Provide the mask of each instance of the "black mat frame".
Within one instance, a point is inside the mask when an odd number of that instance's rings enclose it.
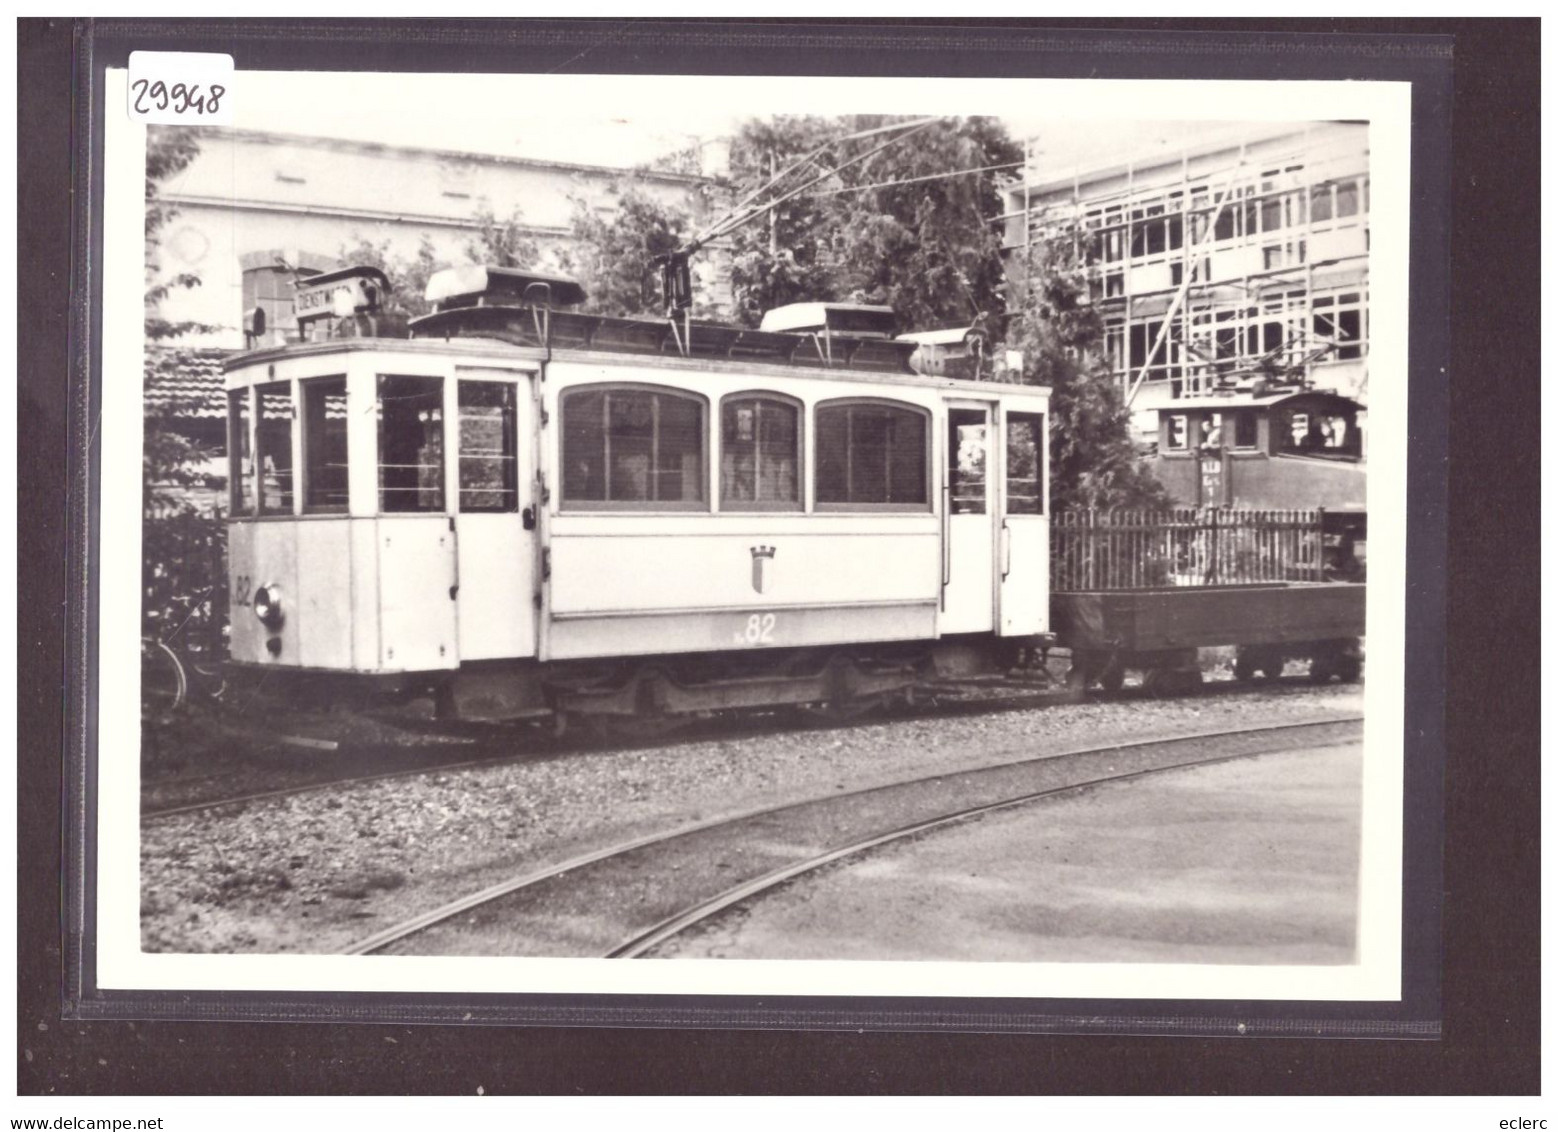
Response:
[[[1534,594],[1534,587],[1520,588],[1520,567],[1531,559],[1529,542],[1494,537],[1485,508],[1488,494],[1502,500],[1519,477],[1491,482],[1479,472],[1472,523],[1484,540],[1463,546],[1459,539],[1451,544],[1450,571],[1433,568],[1446,557],[1446,480],[1443,461],[1451,408],[1458,424],[1483,422],[1490,406],[1518,405],[1530,392],[1522,383],[1535,371],[1519,364],[1520,344],[1471,332],[1480,346],[1498,345],[1510,360],[1479,390],[1468,409],[1462,385],[1452,406],[1441,367],[1448,352],[1449,277],[1446,250],[1449,173],[1446,120],[1452,92],[1443,35],[1448,30],[1464,42],[1470,28],[1443,28],[1438,37],[1424,34],[1423,25],[1379,39],[1358,34],[1293,39],[1271,25],[1210,32],[1177,23],[1169,29],[1135,28],[1084,30],[1061,27],[999,31],[986,27],[955,29],[917,25],[902,35],[883,25],[796,26],[775,24],[701,25],[690,29],[671,24],[525,24],[515,30],[527,44],[506,43],[488,25],[398,25],[396,46],[378,41],[379,24],[259,25],[192,24],[168,26],[99,23],[78,42],[78,60],[91,62],[85,73],[96,76],[132,45],[231,51],[245,67],[272,64],[289,68],[451,70],[442,52],[457,52],[463,70],[526,69],[565,55],[573,69],[630,71],[697,70],[713,73],[746,73],[787,64],[800,70],[869,73],[1016,74],[1234,78],[1396,78],[1413,82],[1417,93],[1413,132],[1414,218],[1412,228],[1412,484],[1409,558],[1413,563],[1411,616],[1408,625],[1409,686],[1425,697],[1409,704],[1408,722],[1415,739],[1409,748],[1407,889],[1408,949],[1405,958],[1408,992],[1399,1011],[1380,1011],[1371,1004],[1296,1004],[1314,1013],[1277,1003],[1177,1003],[991,1002],[951,1006],[944,1000],[853,1001],[842,1010],[835,999],[774,1001],[638,996],[603,1003],[593,996],[554,997],[500,1017],[491,1008],[450,998],[403,998],[398,1022],[465,1020],[476,1022],[502,1021],[586,1026],[812,1028],[1029,1030],[1199,1034],[1238,1033],[1242,1021],[1244,1035],[1322,1033],[1356,1036],[1430,1034],[1438,1018],[1440,808],[1443,765],[1438,756],[1444,737],[1439,707],[1445,695],[1442,610],[1449,580],[1469,556],[1482,578],[1511,575],[1514,585],[1504,595]],[[84,539],[91,531],[90,493],[95,428],[90,385],[64,386],[51,374],[21,365],[22,419],[48,422],[34,436],[70,458],[71,479],[58,490],[49,473],[60,465],[22,459],[24,521],[31,520],[41,540],[23,539],[23,547],[57,547],[61,535],[73,536],[64,608],[69,618],[61,635],[70,646],[63,671],[66,697],[65,747],[78,756],[65,762],[72,829],[79,835],[90,815],[89,765],[78,757],[90,748],[88,725],[90,649],[91,570]],[[64,955],[67,984],[66,1011],[76,1019],[153,1018],[315,1017],[385,1022],[393,1017],[364,1008],[363,996],[311,996],[173,995],[137,1002],[93,989],[89,910],[83,899],[82,876],[76,874],[64,908],[67,926]],[[1490,712],[1506,712],[1504,730],[1482,728],[1481,735],[1500,734],[1509,740],[1496,749],[1521,771],[1520,753],[1535,739],[1534,725],[1518,721],[1524,683],[1518,677],[1463,717],[1455,686],[1450,687],[1452,730],[1458,720],[1485,720]],[[32,720],[45,724],[50,689],[49,668],[23,665],[23,707],[33,709]],[[24,852],[23,893],[38,875],[26,863],[39,855],[38,834],[47,832],[47,815],[23,806],[19,828]],[[1509,947],[1498,956],[1520,955],[1522,941],[1535,941],[1534,923],[1518,911],[1490,921]],[[1532,603],[1492,618],[1506,649],[1530,638]],[[78,352],[83,342],[96,342],[90,326],[95,302],[77,304],[71,344]],[[1502,316],[1506,323],[1535,315],[1535,297],[1523,311],[1514,288],[1500,290]],[[86,279],[95,260],[93,242],[76,239],[71,274],[78,281]],[[48,657],[60,625],[34,621],[38,645],[35,661]],[[83,98],[76,121],[78,141],[100,141],[92,132],[92,100]],[[1496,418],[1503,438],[1535,424],[1534,412]],[[51,293],[39,274],[24,274],[23,301],[44,299]],[[27,570],[23,559],[24,592],[54,593],[40,569]],[[1508,85],[1530,54],[1517,45],[1504,59],[1503,80]],[[1506,177],[1521,169],[1519,150],[1501,156],[1498,167]],[[23,798],[36,754],[47,755],[47,747],[33,742],[24,769]],[[1501,875],[1518,877],[1524,849],[1517,841],[1507,868]],[[1478,552],[1490,546],[1489,539],[1503,551],[1490,573]],[[96,169],[98,149],[77,154],[77,172]],[[46,306],[36,328],[58,327],[60,308]],[[1531,262],[1516,252],[1494,265],[1509,271]],[[1534,491],[1499,514],[1529,513]],[[1521,828],[1519,805],[1505,809],[1507,828]],[[1534,110],[1529,118],[1499,123],[1517,130],[1534,122]],[[60,511],[31,506],[33,501],[60,500]],[[395,52],[413,50],[419,60],[407,66]],[[45,601],[35,609],[46,617],[59,607]],[[1509,90],[1517,106],[1530,91]],[[23,904],[23,927],[36,922]],[[32,602],[23,601],[24,618],[36,612]],[[50,728],[29,732],[33,739],[46,737]],[[27,271],[29,245],[24,243],[22,266]],[[1464,93],[1486,97],[1490,86]],[[1491,837],[1494,848],[1505,846],[1504,837]],[[1488,786],[1474,770],[1473,786]],[[84,355],[70,359],[80,373]],[[292,38],[300,31],[309,39],[299,42]],[[1535,446],[1525,449],[1534,465]],[[72,839],[66,849],[75,850],[81,843]],[[24,51],[23,95],[27,94]],[[1527,670],[1535,671],[1534,649]],[[1523,936],[1516,924],[1533,929]],[[78,213],[78,234],[86,230]],[[1537,528],[1526,527],[1524,541]],[[1457,374],[1472,371],[1457,364]],[[1525,34],[1536,36],[1529,22]]]

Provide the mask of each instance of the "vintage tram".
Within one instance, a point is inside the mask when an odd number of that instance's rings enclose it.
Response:
[[[831,304],[778,314],[763,331],[686,320],[613,318],[581,313],[584,291],[571,280],[512,269],[469,267],[440,272],[428,285],[434,312],[403,325],[376,310],[385,280],[367,268],[331,273],[299,293],[301,342],[244,353],[229,361],[231,661],[256,686],[339,699],[430,695],[446,717],[647,726],[729,708],[792,705],[842,714],[912,688],[928,675],[998,670],[1048,635],[1047,389],[916,374],[908,363],[917,343],[895,340],[888,309]]]
[[[1325,577],[1340,581],[1362,581],[1366,573],[1367,520],[1363,404],[1340,394],[1301,386],[1234,390],[1177,401],[1159,408],[1156,442],[1147,465],[1180,506],[1265,510],[1319,509],[1323,534]]]

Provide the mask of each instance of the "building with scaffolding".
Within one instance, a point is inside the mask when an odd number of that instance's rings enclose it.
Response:
[[[1155,427],[1153,410],[1178,399],[1235,389],[1300,386],[1332,391],[1367,403],[1369,224],[1369,152],[1367,123],[1330,122],[1226,128],[1177,150],[1054,176],[1030,163],[1022,180],[1007,190],[1005,246],[1010,283],[1020,289],[1032,254],[1041,241],[1065,240],[1086,266],[1091,296],[1104,321],[1103,356],[1145,431]]]

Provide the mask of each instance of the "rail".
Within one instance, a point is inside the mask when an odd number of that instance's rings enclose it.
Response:
[[[1132,590],[1185,586],[1246,585],[1323,580],[1324,547],[1321,510],[1240,510],[1221,508],[1180,508],[1163,511],[1086,510],[1062,511],[1053,516],[1051,539],[1051,589],[1059,593]]]

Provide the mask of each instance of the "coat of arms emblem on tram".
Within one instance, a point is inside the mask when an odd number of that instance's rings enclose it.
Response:
[[[755,546],[751,548],[752,564],[751,584],[755,592],[760,594],[764,592],[765,576],[765,563],[775,558],[776,548],[769,546]]]

